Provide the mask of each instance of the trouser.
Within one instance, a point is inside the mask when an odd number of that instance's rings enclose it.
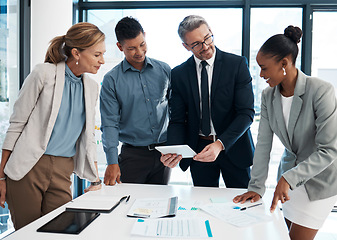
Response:
[[[66,157],[58,157],[47,155],[43,155],[36,164],[21,180],[15,181],[9,178],[6,179],[7,186],[6,201],[7,201],[14,227],[17,230],[51,211],[72,200],[71,187],[71,175],[74,169],[74,163],[72,158]]]
[[[154,149],[149,151],[148,147],[137,147],[125,144],[122,144],[121,152],[118,158],[120,170],[121,170],[121,181],[125,183],[157,184],[167,185],[170,177],[171,169],[164,166],[160,160],[161,153]]]
[[[224,182],[227,188],[247,188],[250,178],[250,168],[240,168],[234,165],[225,153],[226,152],[222,151],[214,162],[201,162],[192,160],[190,167],[191,174],[193,181],[194,186],[215,187],[219,187],[219,182],[220,172],[221,172]],[[213,142],[208,140],[199,139],[197,149],[198,153],[202,151],[204,147]]]

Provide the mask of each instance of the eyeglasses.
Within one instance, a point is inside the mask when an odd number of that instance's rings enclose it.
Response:
[[[214,39],[213,35],[210,36],[203,40],[205,41],[201,42],[200,42],[191,47],[192,49],[193,50],[197,52],[201,51],[203,47],[203,43],[204,44],[207,46],[208,46],[213,43]]]

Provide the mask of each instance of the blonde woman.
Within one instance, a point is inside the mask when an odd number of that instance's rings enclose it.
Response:
[[[37,65],[25,80],[14,107],[9,126],[2,148],[2,157],[0,169],[0,204],[3,208],[6,200],[16,230],[64,204],[72,199],[71,188],[71,175],[74,171],[79,177],[94,182],[86,191],[98,189],[101,187],[97,172],[96,151],[94,136],[95,105],[98,97],[98,84],[89,78],[85,73],[95,74],[104,62],[103,54],[105,53],[105,35],[95,25],[88,23],[78,23],[71,27],[66,35],[55,37],[51,42],[46,54],[45,63]]]

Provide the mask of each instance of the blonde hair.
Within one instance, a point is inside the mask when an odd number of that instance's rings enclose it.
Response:
[[[93,24],[85,22],[81,22],[74,25],[67,31],[66,35],[56,37],[51,40],[45,58],[45,62],[53,63],[55,64],[65,60],[68,56],[68,58],[72,56],[71,51],[74,48],[78,49],[78,51],[82,51],[100,42],[105,40],[105,36],[103,32],[99,28]]]

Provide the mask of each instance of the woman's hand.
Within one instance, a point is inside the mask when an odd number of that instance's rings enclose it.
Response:
[[[11,152],[10,150],[2,149],[2,154],[0,168],[0,205],[3,208],[5,208],[6,194],[6,180],[7,176],[5,175],[4,170],[6,164],[11,154]]]
[[[252,203],[258,201],[261,197],[258,193],[251,191],[249,191],[245,193],[240,195],[237,195],[233,200],[234,203],[244,203],[248,200],[250,199],[251,204]]]
[[[5,208],[5,204],[4,206],[6,199],[6,180],[0,180],[0,206],[3,208]]]
[[[85,189],[84,190],[85,193],[90,191],[94,191],[98,190],[102,188],[102,184],[98,184],[100,185],[90,185]]]
[[[279,200],[283,203],[291,199],[290,198],[288,195],[288,192],[290,188],[290,186],[287,182],[284,177],[281,177],[275,189],[274,196],[272,202],[272,204],[270,208],[270,212],[273,212],[275,209]]]

